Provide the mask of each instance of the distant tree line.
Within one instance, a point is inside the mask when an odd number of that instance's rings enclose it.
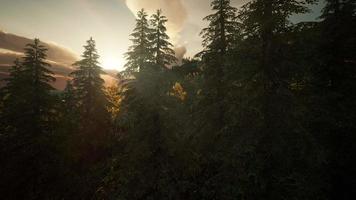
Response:
[[[160,9],[150,17],[143,9],[137,13],[136,25],[131,36],[132,45],[126,54],[127,62],[124,71],[118,74],[120,84],[105,88],[97,50],[93,38],[87,41],[80,61],[74,63],[76,70],[70,74],[71,78],[64,91],[57,91],[50,85],[55,79],[46,57],[47,50],[38,39],[26,46],[24,57],[15,61],[6,80],[7,86],[0,89],[0,189],[1,199],[115,199],[123,200],[156,199],[203,199],[280,200],[284,199],[313,200],[349,200],[355,198],[356,162],[355,156],[356,122],[356,0],[326,0],[324,9],[318,21],[294,23],[290,20],[292,16],[309,12],[308,7],[318,0],[253,0],[238,9],[232,6],[229,0],[211,0],[212,14],[204,18],[209,25],[201,31],[203,51],[192,58],[186,58],[178,65],[166,27],[167,19]]]

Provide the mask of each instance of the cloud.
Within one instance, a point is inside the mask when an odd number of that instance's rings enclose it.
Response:
[[[72,64],[78,60],[78,56],[69,49],[67,48],[52,42],[43,42],[41,43],[49,49],[47,53],[47,61],[52,65],[51,70],[55,73],[56,81],[53,85],[58,89],[63,89],[65,86],[66,80],[68,80],[68,74],[73,71]],[[8,70],[13,63],[14,59],[23,57],[24,53],[25,45],[34,41],[31,39],[8,33],[0,30],[0,78],[1,80],[8,75]],[[0,83],[0,88],[4,83],[2,80]]]
[[[0,70],[4,71],[4,66],[10,66],[16,58],[22,58],[23,54],[26,44],[34,42],[33,40],[28,38],[4,32],[5,31],[0,31],[0,64],[3,68]],[[78,60],[78,56],[74,52],[67,48],[55,43],[51,42],[43,42],[41,43],[49,49],[47,53],[48,57],[47,56],[48,61],[52,66],[52,70],[56,73],[64,75],[68,74],[72,69],[72,64]]]
[[[9,66],[16,58],[24,56],[23,55],[23,53],[18,52],[6,49],[4,49],[0,48],[0,65],[5,66]]]
[[[185,46],[178,46],[174,48],[175,54],[175,55],[177,58],[179,62],[180,64],[182,60],[183,59],[185,54],[186,54],[187,50]]]
[[[17,54],[18,57],[23,52],[26,45],[26,44],[31,43],[34,41],[31,39],[0,31],[0,50],[1,48],[0,55],[1,53],[4,57],[4,54],[11,55]],[[47,53],[48,55],[48,60],[65,65],[71,66],[77,59],[78,61],[78,56],[72,51],[69,49],[52,42],[43,42],[44,46],[49,49]],[[1,61],[3,61],[3,59],[0,60]]]
[[[132,12],[135,16],[137,12],[143,8],[150,14],[152,14],[158,9],[162,9],[164,14],[168,19],[167,27],[169,36],[170,36],[173,43],[175,44],[179,43],[180,38],[180,34],[187,19],[187,12],[186,8],[181,0],[125,0],[128,7]]]

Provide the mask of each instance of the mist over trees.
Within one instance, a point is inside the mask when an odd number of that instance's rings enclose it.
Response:
[[[0,89],[0,199],[174,199],[236,199],[247,200],[252,199],[349,200],[355,198],[356,162],[355,158],[356,124],[356,2],[352,0],[327,0],[319,21],[292,23],[291,16],[310,12],[308,8],[318,0],[294,0],[276,1],[252,0],[238,9],[231,6],[230,0],[211,0],[211,14],[204,18],[208,25],[201,32],[203,50],[193,58],[186,58],[178,65],[166,27],[167,19],[161,9],[149,17],[144,8],[137,13],[136,24],[130,38],[132,43],[127,52],[125,70],[118,74],[119,83],[110,87],[105,87],[95,41],[91,37],[85,45],[81,60],[77,61],[64,91],[57,91],[50,85],[55,79],[47,59],[47,50],[37,38],[25,47],[25,54],[23,58],[15,60],[6,81],[6,87]]]

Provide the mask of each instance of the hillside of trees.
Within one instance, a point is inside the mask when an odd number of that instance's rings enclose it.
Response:
[[[162,200],[348,200],[356,198],[356,0],[326,0],[325,6],[318,21],[294,23],[290,20],[292,16],[309,12],[308,7],[318,0],[253,0],[238,9],[231,6],[230,0],[211,0],[211,14],[203,19],[209,24],[201,33],[203,50],[193,58],[185,58],[179,65],[166,29],[167,19],[161,9],[149,17],[143,8],[137,15],[135,28],[130,36],[133,45],[127,51],[125,70],[118,74],[119,84],[105,87],[95,41],[91,37],[86,43],[80,60],[72,65],[77,69],[69,75],[71,79],[63,92],[56,90],[50,85],[56,80],[47,59],[47,50],[38,38],[25,47],[25,57],[15,60],[10,72],[10,77],[5,79],[6,86],[0,89],[0,199],[53,200],[75,199]]]

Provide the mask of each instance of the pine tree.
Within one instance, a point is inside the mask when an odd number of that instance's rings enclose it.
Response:
[[[16,128],[24,128],[24,131],[38,134],[46,130],[51,118],[51,112],[53,101],[50,92],[55,89],[51,86],[51,82],[55,81],[53,74],[49,69],[50,65],[46,61],[46,53],[48,50],[42,45],[38,39],[35,39],[33,44],[28,44],[25,50],[25,55],[23,58],[23,62],[15,61],[15,65],[10,72],[10,77],[8,87],[10,96],[14,96],[14,101],[19,103],[13,111],[17,111],[22,112],[21,116],[18,116],[17,120],[21,120],[21,127]]]
[[[299,191],[306,189],[306,185],[305,180],[314,181],[309,175],[303,172],[304,169],[313,170],[318,164],[313,165],[307,161],[307,157],[312,157],[316,154],[304,154],[303,149],[313,140],[312,135],[299,123],[303,120],[299,115],[301,106],[296,102],[294,91],[291,90],[291,80],[293,80],[293,74],[285,73],[293,64],[288,53],[292,48],[292,44],[289,38],[291,31],[292,24],[290,18],[292,15],[305,13],[309,10],[307,5],[316,1],[302,0],[298,1],[292,0],[281,1],[275,0],[268,1],[260,0],[255,0],[246,4],[240,13],[239,17],[243,25],[244,45],[249,45],[249,49],[256,54],[256,62],[249,66],[255,70],[253,75],[254,79],[250,84],[244,87],[254,86],[256,91],[252,99],[247,100],[259,102],[255,104],[260,113],[261,117],[257,123],[262,125],[258,131],[255,166],[259,164],[258,180],[259,184],[267,186],[264,188],[260,188],[256,194],[262,196],[267,199],[280,199],[283,192],[298,199],[308,198],[312,198],[318,191],[314,188],[304,196],[300,196]],[[289,181],[281,182],[276,181],[292,175],[293,174],[299,186],[289,187],[288,191],[280,190]],[[283,160],[285,164],[279,168],[273,167],[276,163]],[[270,179],[269,174],[275,174],[276,180]],[[285,148],[292,149],[289,151],[280,151]],[[303,163],[303,168],[297,166],[297,164]],[[249,99],[253,95],[248,95]]]
[[[65,88],[63,92],[61,109],[62,117],[61,122],[62,120],[66,127],[62,128],[66,128],[68,132],[73,132],[78,125],[79,116],[78,109],[78,104],[76,96],[76,92],[74,87],[71,81],[67,81],[66,87]]]
[[[239,32],[238,25],[236,21],[236,15],[237,9],[231,6],[230,0],[213,0],[211,3],[211,7],[214,13],[204,18],[204,20],[209,22],[208,27],[203,29],[201,33],[203,40],[204,51],[197,55],[202,57],[204,71],[203,71],[206,84],[205,92],[207,99],[210,103],[206,103],[212,105],[209,109],[211,110],[209,116],[216,116],[212,120],[216,125],[219,130],[224,124],[224,114],[225,112],[224,103],[227,86],[226,81],[226,77],[228,68],[227,63],[227,52],[235,47],[235,40],[236,36]]]
[[[19,59],[16,59],[14,62],[14,64],[9,71],[9,78],[5,79],[6,83],[7,81],[6,85],[2,90],[9,95],[13,94],[16,90],[16,86],[17,88],[19,86],[18,82],[19,83],[21,79],[20,75],[21,76],[22,67]]]
[[[239,18],[243,23],[244,33],[247,37],[260,39],[260,47],[261,52],[260,65],[265,77],[265,87],[266,93],[278,85],[280,81],[276,73],[277,69],[272,69],[280,59],[280,57],[276,51],[279,49],[276,38],[287,32],[291,24],[290,19],[292,15],[305,13],[309,11],[307,5],[316,1],[314,0],[300,0],[296,1],[292,0],[282,1],[272,0],[270,1],[254,0],[245,5],[240,13]]]
[[[35,39],[33,44],[28,44],[25,50],[25,56],[23,59],[23,72],[25,81],[28,82],[31,88],[29,91],[30,93],[27,99],[31,102],[31,112],[33,115],[34,120],[37,120],[36,124],[45,124],[42,120],[47,120],[51,105],[49,105],[51,98],[50,91],[55,89],[49,84],[56,80],[53,76],[54,73],[48,69],[51,65],[45,61],[47,57],[46,52],[49,50],[42,45],[41,46],[39,39]]]
[[[177,61],[174,55],[174,51],[169,47],[173,46],[168,42],[169,38],[167,34],[165,25],[167,18],[163,16],[161,10],[152,16],[151,23],[153,30],[149,32],[150,45],[149,50],[151,51],[153,59],[143,65],[145,68],[135,75],[135,80],[130,80],[125,83],[121,93],[120,108],[118,111],[116,123],[125,133],[119,142],[119,154],[113,163],[114,167],[110,177],[111,182],[108,188],[120,187],[120,190],[116,190],[116,198],[133,199],[166,199],[172,196],[172,185],[168,184],[173,178],[168,175],[171,169],[168,165],[170,160],[167,150],[167,146],[168,140],[174,142],[172,134],[163,131],[164,127],[163,122],[166,111],[164,110],[168,92],[167,88],[172,89],[168,85],[165,79],[169,70],[164,70],[167,66]],[[138,187],[131,187],[135,183]],[[132,62],[137,62],[140,60],[132,60]]]
[[[167,20],[166,16],[162,15],[162,10],[157,10],[157,12],[151,16],[151,20],[150,20],[152,27],[152,33],[150,37],[154,54],[154,60],[155,64],[156,64],[163,68],[169,65],[176,63],[177,61],[174,50],[172,49],[173,45],[169,42],[169,37],[166,32],[167,32],[167,29],[165,25],[168,20]]]
[[[292,0],[282,1],[272,0],[270,1],[254,0],[245,5],[240,13],[239,18],[242,22],[245,39],[250,45],[250,49],[253,50],[254,48],[258,49],[257,56],[258,62],[255,74],[260,76],[259,81],[263,90],[263,94],[262,98],[263,110],[266,125],[265,130],[267,132],[271,132],[275,122],[279,123],[278,114],[274,113],[278,110],[282,110],[277,106],[284,105],[276,102],[282,101],[286,101],[279,98],[283,92],[282,96],[288,96],[289,91],[288,78],[290,77],[284,76],[281,72],[285,71],[285,65],[287,58],[281,49],[289,45],[287,40],[283,40],[288,32],[291,25],[290,17],[295,14],[300,14],[308,12],[307,4],[315,2],[314,0],[302,0],[296,1]]]
[[[78,105],[76,105],[74,89],[73,84],[72,85],[71,81],[67,81],[66,87],[65,87],[63,95],[63,102],[65,106],[64,105],[65,109],[66,107],[65,112],[67,112],[74,109]]]
[[[49,69],[50,65],[46,60],[46,54],[47,50],[37,38],[33,43],[26,45],[25,52],[22,62],[16,61],[14,66],[10,72],[9,84],[6,88],[5,107],[5,117],[7,124],[6,135],[7,133],[7,149],[4,157],[8,159],[4,174],[11,174],[11,176],[0,177],[5,180],[9,178],[13,180],[6,181],[7,185],[1,185],[1,188],[5,188],[9,190],[2,192],[5,198],[21,198],[37,199],[44,196],[43,192],[46,184],[51,180],[51,171],[47,169],[54,167],[51,163],[50,159],[51,150],[50,146],[51,136],[53,132],[54,118],[54,100],[51,91],[54,90],[50,83],[56,80]]]
[[[351,199],[356,196],[356,192],[351,186],[353,183],[356,165],[353,158],[345,155],[345,151],[355,155],[356,149],[352,141],[356,140],[355,132],[356,130],[355,122],[356,116],[354,111],[356,108],[356,96],[354,92],[350,92],[356,90],[356,60],[355,56],[356,48],[356,0],[327,0],[321,17],[320,54],[321,65],[316,66],[313,70],[313,74],[311,100],[310,111],[313,117],[311,123],[311,129],[320,142],[328,153],[328,164],[325,173],[329,176],[330,199]]]
[[[73,78],[73,85],[75,90],[75,94],[78,101],[78,104],[80,111],[84,118],[86,118],[94,120],[98,115],[106,113],[106,106],[107,102],[104,90],[104,81],[100,75],[105,73],[99,65],[99,56],[96,49],[96,45],[94,40],[91,38],[84,47],[86,49],[82,55],[82,60],[78,61],[73,65],[78,67],[78,69],[70,74]]]
[[[126,57],[128,61],[125,66],[124,75],[133,75],[134,72],[138,72],[143,70],[143,69],[148,63],[153,61],[153,57],[151,43],[149,37],[152,33],[152,29],[149,26],[149,22],[147,18],[147,14],[143,8],[137,13],[136,26],[133,33],[131,34],[132,38],[131,40],[133,44],[129,49],[129,52],[126,53]]]
[[[9,71],[9,78],[5,79],[6,83],[6,86],[0,90],[3,102],[3,116],[2,123],[4,128],[12,128],[16,127],[15,123],[17,118],[21,113],[20,109],[19,111],[19,106],[20,102],[24,100],[21,96],[23,94],[22,90],[23,86],[22,67],[19,59],[15,59],[14,64]],[[17,106],[17,109],[13,109],[16,108]]]
[[[103,154],[108,145],[107,141],[110,134],[110,116],[107,110],[108,102],[105,92],[104,81],[101,77],[104,72],[98,63],[99,56],[96,49],[96,45],[94,40],[90,38],[84,48],[85,49],[82,55],[82,59],[73,64],[79,69],[71,73],[74,90],[74,96],[77,103],[77,108],[79,116],[79,121],[77,125],[78,129],[78,134],[76,134],[77,150],[80,157],[88,167],[88,168],[99,161],[106,158]],[[90,178],[94,178],[94,174],[90,176],[89,171],[83,171],[83,176],[89,176]],[[89,181],[87,187],[93,187]]]
[[[231,6],[230,0],[213,0],[211,3],[212,10],[217,12],[212,14],[205,17],[204,20],[209,22],[209,26],[202,31],[201,34],[203,38],[203,45],[205,49],[203,53],[207,53],[212,52],[218,53],[222,56],[225,56],[226,52],[234,46],[235,38],[236,33],[237,35],[238,29],[238,24],[236,21],[236,16],[237,8]]]

